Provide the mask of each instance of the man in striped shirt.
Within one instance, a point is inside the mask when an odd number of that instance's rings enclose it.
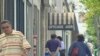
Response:
[[[13,30],[12,27],[11,23],[7,20],[5,20],[1,22],[1,28],[4,33],[3,32],[0,36],[0,56],[27,56],[27,53],[31,47],[30,45],[23,34],[19,31]]]

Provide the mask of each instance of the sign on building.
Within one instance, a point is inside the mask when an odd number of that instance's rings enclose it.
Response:
[[[75,16],[74,13],[48,13],[48,29],[51,30],[72,30],[73,29],[74,21]]]

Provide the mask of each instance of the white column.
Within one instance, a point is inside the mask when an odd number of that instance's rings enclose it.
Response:
[[[59,24],[61,24],[61,18],[62,20],[61,16],[61,13],[59,13]]]
[[[68,16],[68,24],[71,24],[71,13],[69,11]]]
[[[57,13],[54,13],[54,24],[57,25]]]
[[[50,25],[52,25],[52,13],[48,14],[50,15],[49,18],[50,16],[49,20],[50,19],[49,23],[50,21]]]
[[[66,14],[68,13],[64,13],[64,22],[63,20],[64,24],[66,24]]]
[[[67,42],[68,40],[68,50],[70,46],[72,41],[71,42],[72,36],[72,32],[71,31],[67,31],[68,38]]]
[[[27,9],[26,11],[27,7],[26,2],[28,1],[24,0],[24,32],[25,34],[24,35],[26,36],[26,18],[27,14],[26,16]]]
[[[4,13],[5,8],[4,10],[5,4],[5,0],[3,0],[3,18],[4,20],[4,15],[5,11]]]
[[[40,26],[41,21],[40,23],[41,12],[39,10],[39,23],[38,21],[39,28],[39,32],[38,33],[39,37],[38,35],[39,39],[39,41],[38,39],[39,43],[38,47],[39,45],[38,49],[39,47],[38,52],[38,56],[40,56],[41,52],[40,50],[41,50],[40,44],[41,46],[40,42],[41,40],[40,36],[41,38],[41,24]]]
[[[17,26],[16,23],[17,25],[16,20],[16,0],[14,0],[14,27],[15,31],[17,27],[15,26]]]

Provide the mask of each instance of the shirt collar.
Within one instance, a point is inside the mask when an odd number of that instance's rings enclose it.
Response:
[[[3,33],[2,32],[1,37],[5,37],[6,35],[7,34]],[[11,34],[16,34],[16,31],[14,29]]]

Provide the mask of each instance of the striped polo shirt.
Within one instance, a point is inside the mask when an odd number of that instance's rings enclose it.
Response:
[[[30,44],[28,42],[24,36],[20,31],[17,31],[13,30],[12,34],[8,35],[4,34],[4,33],[0,35],[0,56],[25,56],[25,51],[24,50],[28,48],[31,48]]]

